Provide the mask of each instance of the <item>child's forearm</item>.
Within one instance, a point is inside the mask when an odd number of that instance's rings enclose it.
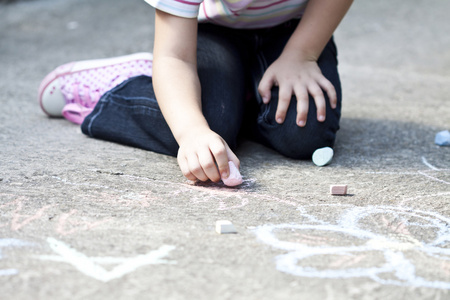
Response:
[[[209,128],[207,123],[202,113],[201,104],[200,84],[197,76],[195,67],[173,58],[161,58],[154,63],[154,88],[157,95],[160,108],[175,138],[179,144],[186,132],[190,131],[194,128]]]
[[[155,39],[153,73],[153,84],[160,108],[175,138],[179,144],[184,134],[194,128],[208,128],[208,125],[202,113],[200,85],[197,73],[196,58],[197,21],[194,19],[187,19],[175,17],[157,10],[156,17]]]
[[[197,71],[197,19],[179,17],[157,10],[155,17],[155,31],[153,77],[153,85],[160,108],[179,146],[177,160],[183,175],[190,180],[211,180],[216,182],[223,178],[227,178],[229,174],[229,160],[233,161],[235,165],[239,167],[239,161],[224,140],[216,133],[211,130],[202,112],[200,80]]]
[[[310,0],[307,6],[304,14],[298,26],[285,47],[282,55],[289,55],[300,56],[305,59],[317,61],[318,58],[337,27],[345,15],[352,4],[353,0]]]

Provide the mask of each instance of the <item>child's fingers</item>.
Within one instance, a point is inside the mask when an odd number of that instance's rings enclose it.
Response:
[[[203,169],[200,163],[199,159],[196,155],[192,155],[188,157],[187,160],[188,167],[191,173],[198,179],[202,181],[206,181],[209,179],[208,178]]]
[[[218,167],[218,177],[216,181],[219,181],[221,177],[226,178],[228,178],[230,172],[228,163],[229,159],[228,156],[227,149],[223,142],[219,141],[217,141],[210,145],[210,150],[212,154],[217,165],[216,172]]]
[[[220,176],[213,156],[209,150],[208,148],[199,151],[198,156],[199,162],[204,174],[207,178],[206,180],[208,179],[214,182],[216,182],[220,180]]]
[[[192,181],[196,181],[197,179],[191,172],[189,169],[189,167],[186,158],[182,156],[177,156],[178,164],[182,173],[187,179]]]
[[[325,121],[326,115],[326,108],[324,95],[322,90],[318,84],[314,83],[309,85],[308,88],[309,93],[310,93],[314,100],[316,106],[317,114],[317,119],[320,123],[321,122]]]
[[[297,101],[297,115],[296,122],[299,127],[303,127],[306,125],[308,112],[309,108],[309,97],[307,89],[304,87],[297,87],[295,91],[295,93]]]
[[[319,84],[323,90],[325,90],[329,98],[331,108],[334,109],[337,107],[337,96],[335,88],[331,82],[325,78],[323,78],[320,82],[319,80]]]
[[[270,101],[271,95],[271,91],[272,87],[274,84],[274,78],[272,77],[266,72],[260,82],[258,86],[258,91],[262,98],[263,102],[263,103],[268,104]]]
[[[233,162],[238,169],[240,169],[240,160],[238,158],[231,149],[227,146],[227,148],[228,160]]]
[[[289,87],[284,86],[286,85],[281,85],[279,89],[278,104],[276,113],[275,118],[277,123],[281,124],[284,122],[286,115],[292,96],[292,89]]]

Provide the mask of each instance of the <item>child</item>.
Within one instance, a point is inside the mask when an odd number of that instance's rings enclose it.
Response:
[[[245,132],[248,136],[288,157],[308,160],[317,148],[333,146],[339,125],[341,106],[341,90],[337,67],[336,48],[331,36],[350,7],[353,0],[223,0],[145,0],[156,8],[153,60],[151,54],[141,53],[112,59],[78,62],[62,66],[47,76],[41,85],[39,96],[42,109],[52,116],[64,115],[68,119],[81,125],[83,133],[93,137],[129,145],[177,157],[181,171],[188,180],[218,181],[229,176],[229,160],[239,167],[239,161],[234,152],[239,134]]]

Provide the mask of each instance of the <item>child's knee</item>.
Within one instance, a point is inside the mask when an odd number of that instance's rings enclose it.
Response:
[[[286,144],[281,150],[280,148],[280,153],[290,158],[297,159],[311,159],[313,153],[316,150],[323,147],[333,147],[335,141],[329,140],[322,139],[322,140],[315,139],[313,140],[303,140],[292,143]]]
[[[270,141],[271,146],[281,154],[290,158],[297,159],[311,159],[312,155],[317,148],[328,147],[333,147],[336,136],[336,130],[328,127],[322,126],[322,128],[315,128],[313,129],[297,127],[292,130],[288,130],[288,132],[279,132],[274,134],[272,141]]]

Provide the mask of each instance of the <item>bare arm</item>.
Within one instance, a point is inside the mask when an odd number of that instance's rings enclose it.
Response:
[[[208,180],[219,181],[221,174],[229,174],[228,159],[233,160],[238,167],[239,161],[222,138],[210,130],[207,122],[202,113],[200,84],[197,72],[197,20],[178,17],[157,10],[155,21],[155,35],[153,73],[153,80],[155,92],[161,110],[172,132],[180,147],[177,158],[181,170],[186,177],[191,180],[199,179],[203,181]]]
[[[337,103],[336,92],[332,84],[322,74],[317,64],[318,59],[326,44],[352,4],[353,0],[310,0],[299,24],[288,42],[279,58],[271,65],[264,75],[259,86],[259,91],[265,103],[270,102],[270,90],[274,84],[279,85],[279,101],[276,116],[277,123],[283,123],[292,95],[297,97],[297,125],[305,126],[309,103],[308,98],[310,93],[313,97],[317,108],[317,118],[320,122],[325,120],[325,101],[322,89],[328,94],[332,108],[335,108]]]

